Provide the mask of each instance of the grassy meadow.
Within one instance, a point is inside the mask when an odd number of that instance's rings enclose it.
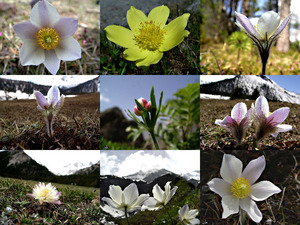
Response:
[[[27,150],[33,149],[46,150],[93,150],[100,149],[100,102],[99,93],[94,93],[90,94],[85,94],[70,98],[66,98],[63,106],[57,114],[54,120],[53,131],[54,129],[54,138],[48,137],[46,130],[46,123],[44,120],[43,114],[37,110],[37,104],[35,100],[23,100],[1,101],[0,104],[0,149],[9,150],[16,150],[20,149]]]
[[[228,150],[222,151],[210,150],[208,151],[201,151],[201,178],[200,182],[201,192],[201,203],[200,220],[202,224],[227,225],[235,225],[239,224],[239,218],[238,214],[234,214],[226,219],[222,219],[222,215],[223,209],[221,203],[221,197],[210,190],[207,184],[212,178],[220,178],[220,169],[224,153],[229,154],[233,154],[243,162],[243,169],[252,160],[264,154],[266,161],[266,166],[257,182],[265,180],[272,182],[282,190],[279,194],[275,194],[263,201],[256,202],[257,205],[262,214],[262,221],[258,224],[282,224],[289,224],[294,225],[299,224],[300,213],[299,208],[300,199],[299,198],[299,175],[300,167],[299,163],[300,157],[300,151],[270,151],[266,150],[262,151],[250,151]],[[252,225],[256,224],[247,217],[247,225]]]
[[[3,224],[95,224],[99,224],[100,216],[100,188],[83,187],[51,183],[56,187],[58,191],[62,192],[60,199],[62,203],[61,205],[57,205],[46,203],[40,204],[32,198],[26,195],[28,193],[32,193],[32,190],[37,181],[27,181],[18,179],[6,178],[0,177],[0,223]]]
[[[231,115],[231,111],[234,105],[239,102],[244,102],[247,106],[248,110],[255,101],[251,100],[247,101],[243,100],[221,100],[209,99],[211,100],[201,99],[200,102],[200,149],[205,150],[231,150],[236,149],[235,142],[231,134],[224,128],[215,124],[215,120],[219,119],[223,120],[227,115]],[[272,112],[281,107],[289,107],[290,111],[289,115],[283,124],[288,124],[293,126],[292,131],[280,133],[276,139],[271,136],[264,138],[260,143],[259,150],[293,150],[300,149],[300,143],[299,139],[300,131],[300,105],[280,102],[269,102],[270,112]],[[251,128],[247,130],[246,136],[241,147],[244,150],[254,150],[253,144],[255,135],[254,125],[252,124]]]
[[[99,38],[100,24],[100,6],[96,4],[96,0],[87,0],[83,1],[77,0],[67,0],[65,1],[59,0],[51,2],[58,11],[61,17],[69,17],[78,19],[78,27],[73,37],[78,41],[81,46],[82,53],[81,58],[75,61],[68,62],[62,61],[59,70],[57,74],[69,75],[70,74],[99,74],[100,36]],[[22,41],[13,28],[14,25],[22,22],[29,21],[31,9],[29,0],[27,1],[3,0],[0,4],[0,13],[1,17],[0,30],[0,74],[8,75],[13,74],[27,75],[34,74],[50,74],[47,69],[43,69],[43,64],[39,67],[35,66],[21,66],[19,58],[19,53]]]

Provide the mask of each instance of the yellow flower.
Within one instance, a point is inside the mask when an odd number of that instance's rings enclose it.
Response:
[[[151,10],[148,17],[141,11],[132,6],[127,12],[127,20],[130,30],[121,26],[113,25],[107,26],[105,29],[108,39],[113,42],[125,48],[124,55],[124,59],[131,61],[137,61],[136,64],[139,67],[144,66],[148,67],[152,64],[158,63],[163,56],[163,52],[170,50],[181,43],[185,37],[189,36],[189,31],[185,30],[190,14],[186,13],[167,24],[166,24],[170,11],[168,7],[162,5]]]

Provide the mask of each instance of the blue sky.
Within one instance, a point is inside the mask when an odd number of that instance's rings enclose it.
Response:
[[[150,92],[153,85],[154,87],[156,97],[156,101],[158,102],[161,91],[163,91],[163,104],[169,99],[174,98],[173,94],[180,89],[185,87],[189,83],[199,83],[199,75],[179,76],[175,76],[171,75],[169,76],[165,75],[157,76],[159,75],[145,76],[141,76],[134,75],[130,76],[101,76],[100,81],[101,88],[100,91],[100,102],[101,112],[109,108],[117,106],[124,112],[125,109],[129,109],[132,113],[135,105],[134,99],[137,99],[141,97],[145,98],[148,102],[150,99]]]
[[[290,91],[300,94],[300,85],[299,87],[300,81],[300,75],[269,75],[268,77],[274,81],[280,86]]]

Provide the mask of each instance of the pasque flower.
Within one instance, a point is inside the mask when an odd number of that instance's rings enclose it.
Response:
[[[109,186],[109,190],[108,192],[111,198],[103,197],[102,200],[106,202],[111,207],[124,211],[126,215],[128,212],[132,212],[137,210],[140,209],[142,204],[149,198],[149,194],[143,194],[139,195],[138,190],[138,189],[135,183],[132,183],[126,187],[123,192],[120,186],[111,185]]]
[[[189,208],[188,204],[186,204],[181,208],[180,208],[178,212],[180,220],[186,225],[193,225],[200,224],[200,220],[196,218],[197,214],[198,214],[198,210],[194,209],[195,210],[189,210]]]
[[[279,132],[284,132],[288,131],[292,129],[292,126],[290,125],[285,124],[281,124],[287,117],[289,113],[289,107],[285,107],[278,109],[272,113],[269,112],[269,105],[267,99],[263,96],[261,96],[256,99],[255,105],[252,105],[253,111],[253,118],[256,130],[256,144],[265,137],[271,135],[276,138]]]
[[[147,102],[147,100],[145,100],[145,99],[141,97],[142,98],[140,98],[137,100],[141,106],[147,110],[149,112],[151,111],[152,107],[151,101]],[[143,113],[142,108],[140,108],[136,105],[134,108],[134,113],[139,116],[143,115]]]
[[[137,67],[146,66],[146,67],[158,63],[163,56],[163,52],[170,50],[181,43],[185,37],[189,36],[189,31],[185,30],[190,14],[186,13],[172,21],[166,25],[170,12],[169,7],[162,5],[151,10],[148,17],[141,11],[132,6],[127,13],[127,20],[130,30],[121,26],[113,25],[107,26],[105,29],[108,39],[113,42],[125,48],[124,55],[125,60],[136,61]]]
[[[61,194],[62,193],[57,191],[56,187],[52,186],[49,182],[46,186],[45,183],[39,183],[39,184],[34,186],[32,195],[31,193],[26,195],[30,196],[39,201],[40,205],[41,204],[44,202],[56,204],[61,204],[61,201],[59,201],[59,198]]]
[[[164,192],[158,184],[157,184],[152,188],[153,197],[151,197],[147,200],[145,201],[143,206],[142,207],[142,211],[146,210],[158,210],[165,206],[169,202],[176,192],[176,191],[178,187],[176,186],[175,186],[171,189],[170,183],[172,182],[170,181],[168,181],[165,185],[164,189],[166,190]]]
[[[249,37],[253,40],[257,47],[260,53],[263,67],[262,71],[262,75],[266,74],[265,73],[265,68],[269,55],[270,50],[272,46],[276,41],[279,37],[280,34],[290,21],[292,13],[288,16],[282,21],[280,21],[280,16],[276,13],[272,11],[268,11],[263,14],[259,19],[255,18],[249,19],[242,14],[235,12],[236,17],[239,23],[236,23],[239,27],[247,33]]]
[[[262,181],[255,183],[263,171],[266,165],[264,155],[251,161],[242,172],[243,163],[239,159],[232,155],[228,154],[224,154],[220,172],[221,176],[224,179],[215,178],[208,182],[209,189],[222,197],[222,204],[223,210],[222,219],[226,218],[231,215],[239,212],[240,209],[245,211],[254,222],[259,223],[262,219],[262,215],[255,202],[256,201],[262,201],[274,194],[281,192],[281,190],[275,185],[269,181]]]
[[[72,36],[76,31],[78,22],[76,19],[64,17],[60,17],[55,7],[45,0],[42,0],[37,2],[32,9],[30,17],[30,22],[25,22],[14,25],[14,29],[23,41],[23,44],[20,50],[20,61],[23,66],[44,64],[51,74],[56,74],[60,66],[60,60],[71,61],[81,58],[81,48],[79,44]]]
[[[42,112],[44,114],[47,126],[47,131],[49,136],[51,137],[53,136],[53,132],[52,125],[53,127],[54,118],[58,111],[62,106],[63,105],[65,96],[63,95],[60,96],[60,92],[57,86],[52,86],[49,90],[47,94],[47,101],[44,95],[40,92],[38,91],[34,91],[34,94],[36,98],[38,104],[37,109]]]
[[[245,103],[240,102],[236,104],[233,108],[231,112],[231,116],[226,116],[223,120],[217,119],[214,123],[223,127],[229,132],[231,133],[237,142],[237,145],[240,145],[244,137],[247,130],[250,127],[251,123],[251,119],[252,111],[251,107],[247,112],[247,107]]]

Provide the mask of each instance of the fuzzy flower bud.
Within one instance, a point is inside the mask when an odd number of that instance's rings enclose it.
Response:
[[[139,108],[136,106],[134,108],[134,112],[137,116],[141,116],[143,112],[137,109]]]
[[[149,113],[152,109],[152,104],[150,100],[145,106],[145,107]]]
[[[146,106],[147,102],[144,98],[143,99],[142,97],[138,99],[138,101],[144,108]]]

